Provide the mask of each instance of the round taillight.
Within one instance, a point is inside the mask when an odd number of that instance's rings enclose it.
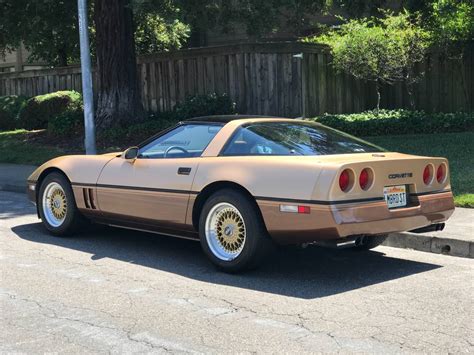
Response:
[[[339,177],[339,186],[341,190],[345,192],[348,190],[350,183],[350,175],[349,170],[345,169],[347,170],[342,171]]]
[[[366,168],[362,170],[359,177],[359,184],[362,189],[365,190],[368,188],[370,180],[369,172],[370,171]]]
[[[442,183],[444,180],[446,176],[446,169],[444,164],[442,164],[438,167],[437,171],[436,176],[438,183]]]
[[[431,182],[432,178],[432,170],[430,165],[427,165],[424,170],[423,173],[423,180],[426,185],[427,185]]]

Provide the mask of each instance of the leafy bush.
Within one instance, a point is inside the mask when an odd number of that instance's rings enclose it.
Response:
[[[67,112],[71,112],[79,110],[82,105],[82,101],[80,93],[73,91],[59,91],[57,92],[36,96],[28,100],[25,106],[21,110],[19,114],[19,119],[22,126],[21,128],[30,129],[38,129],[47,128],[49,120],[56,116],[63,114]]]
[[[18,113],[26,103],[27,99],[25,96],[10,95],[8,96],[0,96],[0,131],[12,130],[19,127],[18,120]]]
[[[236,105],[226,93],[221,95],[214,93],[214,94],[190,96],[183,102],[176,105],[174,109],[176,116],[181,120],[201,116],[221,114],[236,114]]]
[[[47,129],[48,134],[54,136],[64,136],[79,135],[83,135],[84,131],[84,126],[83,122],[84,118],[83,111],[82,107],[79,105],[75,108],[71,108],[49,119]]]
[[[474,113],[461,112],[451,113],[427,113],[423,111],[395,110],[380,110],[378,114],[374,111],[368,111],[360,113],[348,114],[326,114],[322,116],[314,118],[317,122],[354,135],[359,136],[396,135],[407,134],[438,133],[471,131],[474,130]]]
[[[137,53],[141,55],[173,50],[180,49],[186,42],[189,37],[190,31],[190,26],[176,19],[173,21],[168,21],[164,18],[158,15],[153,13],[138,12],[133,14],[136,25],[135,34],[134,34]]]

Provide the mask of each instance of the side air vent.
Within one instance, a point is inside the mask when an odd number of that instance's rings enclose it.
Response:
[[[89,209],[93,209],[93,210],[97,209],[94,199],[94,194],[93,189],[85,188],[82,189],[83,194],[84,202],[86,208]]]
[[[92,209],[96,209],[96,206],[94,200],[94,193],[92,189],[88,189],[89,197],[89,201]]]

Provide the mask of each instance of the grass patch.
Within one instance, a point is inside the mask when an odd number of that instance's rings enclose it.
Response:
[[[464,132],[460,133],[425,134],[394,136],[380,136],[366,137],[367,140],[392,151],[418,155],[446,157],[449,161],[452,187],[455,197],[456,206],[474,208],[474,162],[472,158],[474,155],[474,132]]]
[[[40,144],[34,142],[35,136],[42,134],[40,132],[21,130],[16,130],[14,131],[0,132],[0,162],[5,163],[24,164],[39,165],[55,157],[66,154],[65,150],[57,147]]]

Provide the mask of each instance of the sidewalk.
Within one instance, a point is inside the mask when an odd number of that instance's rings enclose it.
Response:
[[[444,230],[440,232],[430,232],[421,234],[407,233],[392,233],[383,245],[394,247],[412,249],[428,252],[444,254],[463,257],[474,258],[474,209],[456,208],[454,214],[448,221]],[[26,190],[26,180],[36,167],[29,165],[0,164],[0,190],[10,191],[24,193]]]
[[[27,177],[38,167],[31,165],[3,164],[0,164],[0,190],[25,193],[27,188],[26,181]]]

